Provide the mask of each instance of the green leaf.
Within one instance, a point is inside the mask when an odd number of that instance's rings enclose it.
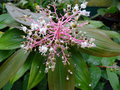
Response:
[[[24,39],[20,36],[23,35],[23,32],[19,30],[15,29],[10,29],[12,30],[9,30],[3,34],[1,38],[0,39],[0,50],[8,50],[15,49],[20,47],[22,41],[24,41]]]
[[[13,85],[11,90],[23,90],[22,85],[22,81],[24,80],[21,79],[17,81],[13,84]]]
[[[108,78],[113,89],[114,90],[120,90],[120,86],[119,79],[116,73],[113,72],[108,69],[107,68],[107,72]]]
[[[25,15],[30,16],[35,20],[42,16],[44,16],[44,14],[42,13],[34,13],[29,10],[23,10],[14,6],[12,3],[7,3],[6,6],[6,8],[9,13],[16,21],[25,25],[30,26],[31,25],[31,21],[27,20],[24,16]],[[47,18],[43,18],[47,21],[49,21],[49,19]]]
[[[22,49],[19,50],[9,58],[8,57],[8,61],[7,59],[6,62],[1,65],[0,70],[0,88],[2,88],[10,79],[19,69],[24,63],[26,59],[29,54],[29,52],[25,53],[26,52]]]
[[[88,33],[85,35],[88,37],[90,37],[95,39],[94,43],[96,44],[96,47],[90,48],[81,48],[80,50],[93,55],[98,56],[107,57],[116,56],[120,55],[120,45],[113,41],[111,39],[108,35],[99,29],[92,29],[88,28],[90,29],[81,28],[81,31]]]
[[[101,74],[102,72],[101,77],[103,78],[107,80],[108,80],[108,78],[106,70],[102,69],[104,70],[101,69]],[[105,82],[104,81],[104,83],[105,83]]]
[[[18,25],[20,24],[18,23],[8,14],[3,14],[1,15],[0,16],[0,29],[2,29],[8,26],[14,27],[18,28],[16,27],[20,27]]]
[[[10,81],[12,84],[24,75],[26,71],[28,71],[30,69],[31,63],[33,59],[34,55],[35,54],[31,53],[30,54],[27,59],[23,66],[19,69],[17,73],[12,77]]]
[[[96,65],[100,65],[101,63],[101,59],[104,57],[98,57],[90,55],[89,56],[88,58],[84,58],[86,57],[86,53],[84,56],[82,55],[84,59],[88,62],[88,64]]]
[[[6,27],[6,25],[4,25],[4,24],[0,22],[0,29],[2,29]]]
[[[115,70],[115,73],[118,75],[120,75],[120,68],[117,68],[117,70]]]
[[[8,14],[1,14],[0,17],[0,22],[4,21],[8,16]]]
[[[104,88],[105,82],[99,82],[94,90],[104,90]]]
[[[47,90],[47,76],[46,78],[47,74],[43,79],[37,86],[38,90]]]
[[[0,62],[1,62],[11,55],[14,51],[15,50],[0,50]]]
[[[74,71],[76,80],[76,86],[81,89],[84,90],[92,90],[91,83],[90,73],[88,72],[88,68],[80,53],[74,48],[71,49],[72,57],[72,61],[75,66],[75,73]]]
[[[118,10],[117,6],[110,6],[112,7],[108,7],[106,10],[105,8],[106,12],[107,13],[114,13],[118,12]]]
[[[106,11],[104,8],[99,9],[97,11],[98,15],[103,15],[101,16],[105,15]]]
[[[115,64],[115,61],[117,57],[106,57],[102,58],[101,62],[103,66],[109,66]]]
[[[11,83],[7,83],[3,88],[2,90],[11,90],[12,88],[12,84]]]
[[[45,74],[45,66],[44,61],[45,61],[43,57],[42,55],[41,57],[41,54],[36,52],[33,57],[32,64],[30,71],[30,74],[28,84],[27,90],[28,88],[28,90],[31,89],[37,85],[43,78]]]
[[[117,6],[112,6],[110,7],[106,8],[108,9],[104,8],[98,9],[97,13],[99,14],[97,15],[102,15],[103,16],[108,13],[113,13],[118,12],[118,10]]]
[[[26,73],[23,80],[22,85],[23,83],[23,90],[27,90],[27,88],[29,77],[29,73]]]
[[[0,38],[3,34],[4,33],[0,31]]]
[[[72,63],[69,64],[71,65],[63,65],[62,60],[61,58],[57,58],[56,62],[56,66],[54,71],[49,70],[48,74],[48,78],[49,90],[74,90],[74,71],[72,70],[74,70],[73,67]],[[70,70],[72,73],[73,71],[73,74],[71,74],[67,71]],[[70,63],[70,60],[69,61]]]
[[[101,69],[99,67],[93,66],[91,67],[90,68],[91,77],[92,83],[92,88],[95,88],[100,79],[101,75]]]
[[[120,56],[116,56],[116,59],[119,60],[120,60]]]
[[[101,30],[102,32],[106,34],[112,39],[116,42],[120,44],[120,34],[114,31]]]
[[[90,24],[85,25],[84,28],[99,28],[105,25],[100,21],[88,20],[86,21],[78,21],[81,23],[88,22]]]

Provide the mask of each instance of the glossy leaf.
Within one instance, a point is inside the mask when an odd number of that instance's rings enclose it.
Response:
[[[101,75],[101,71],[99,67],[93,66],[91,67],[90,68],[91,78],[92,84],[92,88],[95,88],[100,79]]]
[[[0,88],[2,88],[10,79],[19,69],[24,63],[26,59],[29,54],[29,52],[25,53],[26,52],[22,49],[19,50],[9,58],[8,57],[8,61],[7,59],[6,62],[1,65],[0,70]]]
[[[86,28],[80,30],[83,31],[87,33],[86,36],[91,37],[95,39],[96,39],[94,43],[96,44],[96,47],[92,48],[83,48],[85,49],[81,48],[81,51],[83,51],[90,54],[97,56],[107,57],[116,56],[120,55],[120,45],[110,39],[110,37],[106,34],[98,29],[84,29]]]
[[[0,16],[0,29],[2,29],[8,26],[13,27],[14,27],[18,28],[19,26],[18,27],[19,23],[18,23],[8,14],[3,14],[1,15]]]
[[[91,79],[90,74],[88,70],[88,68],[86,64],[81,55],[76,49],[72,48],[71,50],[72,56],[72,62],[74,63],[75,67],[75,73],[74,71],[76,80],[76,86],[81,89],[84,90],[92,90],[91,83]]]
[[[120,90],[120,86],[119,79],[116,73],[111,71],[108,69],[107,68],[107,72],[108,78],[113,89],[114,90]]]
[[[3,34],[1,38],[0,39],[0,50],[8,50],[15,49],[20,47],[22,41],[24,41],[24,40],[21,35],[23,35],[23,32],[19,30],[15,29],[10,29],[12,30],[9,30]]]
[[[30,26],[31,25],[31,21],[28,20],[24,17],[25,15],[30,16],[35,20],[44,15],[41,13],[42,14],[38,13],[33,13],[29,10],[23,10],[18,8],[12,4],[11,3],[7,3],[6,6],[6,8],[10,15],[18,22],[25,25]],[[43,18],[47,21],[48,21],[48,18]]]
[[[28,88],[28,90],[31,89],[37,85],[43,78],[45,74],[45,64],[44,63],[45,59],[44,59],[42,55],[41,57],[41,54],[36,52],[33,57],[32,63],[30,71],[30,74],[28,84],[27,90]]]
[[[26,71],[28,71],[30,69],[31,63],[33,59],[34,54],[32,53],[31,52],[23,66],[19,69],[17,73],[12,77],[10,81],[12,84],[24,75]]]
[[[73,69],[74,71],[72,63],[69,65],[63,65],[62,60],[59,58],[57,58],[55,70],[53,71],[50,70],[48,73],[48,78],[49,90],[74,90],[74,73],[72,74],[69,73],[68,70],[71,70],[69,71],[74,72]]]
[[[1,62],[11,55],[14,51],[15,50],[0,50],[0,62]]]

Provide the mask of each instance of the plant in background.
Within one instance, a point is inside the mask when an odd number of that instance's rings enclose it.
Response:
[[[82,15],[89,16],[90,12],[85,10],[87,3],[88,2],[84,2],[80,5],[76,4],[73,8],[71,5],[67,5],[67,9],[63,8],[64,14],[59,14],[56,5],[50,5],[45,9],[36,5],[37,13],[33,13],[28,10],[23,10],[18,8],[11,4],[6,4],[6,7],[9,13],[10,14],[5,14],[1,15],[2,19],[0,25],[1,23],[1,29],[3,29],[7,26],[12,27],[5,32],[0,32],[0,60],[1,64],[0,71],[0,88],[11,88],[18,79],[18,82],[23,75],[24,79],[22,85],[23,83],[23,88],[29,90],[33,88],[40,83],[40,88],[44,88],[41,85],[43,81],[48,81],[49,90],[74,90],[76,87],[85,90],[91,90],[95,88],[101,76],[101,71],[99,67],[110,67],[110,68],[115,66],[117,67],[113,69],[118,69],[118,68],[114,62],[117,57],[113,58],[112,56],[116,56],[120,55],[120,45],[113,41],[111,38],[119,40],[119,34],[115,32],[102,30],[98,29],[100,27],[104,25],[100,22],[94,21],[87,20],[89,21],[81,21],[80,18]],[[107,69],[108,78],[112,84],[112,87],[116,90],[118,90],[118,82],[114,85],[110,77],[114,75],[116,80],[118,80],[116,74]],[[103,58],[91,56],[88,58],[84,53],[81,54],[82,51],[96,56],[107,57],[112,57],[110,62],[106,63],[106,58]],[[102,62],[96,63],[89,58],[96,58],[103,59]],[[91,73],[88,71],[88,67],[86,62],[89,64]],[[48,76],[48,80],[46,80],[46,76]],[[13,17],[11,19],[10,15]],[[5,58],[7,60],[4,62]],[[94,66],[97,65],[98,67]],[[46,86],[47,88],[47,83]]]

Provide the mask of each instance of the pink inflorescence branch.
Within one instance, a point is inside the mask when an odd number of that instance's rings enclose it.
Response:
[[[57,56],[60,57],[61,55],[64,64],[69,64],[69,62],[68,60],[70,55],[69,54],[67,51],[69,45],[76,44],[81,47],[83,48],[87,47],[88,48],[97,46],[94,43],[95,39],[86,37],[86,32],[83,32],[77,29],[78,28],[82,27],[87,24],[89,23],[87,22],[85,22],[81,24],[78,23],[78,19],[79,19],[81,15],[87,16],[91,13],[83,9],[85,9],[86,8],[87,2],[83,2],[79,7],[77,3],[74,7],[71,7],[71,5],[67,5],[67,8],[63,10],[65,14],[64,15],[58,14],[57,13],[57,9],[55,5],[51,5],[46,9],[41,8],[38,6],[37,5],[37,10],[40,13],[44,14],[44,16],[42,16],[37,20],[30,18],[28,19],[31,21],[31,25],[30,28],[25,27],[27,26],[22,26],[22,29],[27,35],[23,37],[28,40],[22,43],[24,44],[20,46],[26,50],[37,50],[43,55],[48,56],[48,58],[46,62],[46,71],[47,73],[50,68],[53,71],[55,68],[56,61],[55,57]],[[53,7],[54,11],[49,10],[50,7]],[[44,20],[44,18],[49,18],[50,20],[48,21]],[[52,19],[55,17],[55,20]]]

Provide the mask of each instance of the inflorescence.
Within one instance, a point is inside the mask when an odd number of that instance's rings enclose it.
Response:
[[[63,10],[65,14],[64,15],[58,14],[57,13],[57,9],[55,5],[47,6],[49,7],[47,9],[39,8],[41,7],[37,6],[37,11],[39,11],[39,13],[43,13],[45,15],[43,16],[42,16],[36,20],[35,20],[31,18],[28,19],[32,22],[30,28],[26,27],[27,26],[22,26],[22,30],[27,34],[23,38],[27,39],[26,40],[21,46],[24,50],[28,51],[29,50],[37,50],[43,55],[48,56],[46,63],[46,71],[47,73],[50,68],[53,71],[55,69],[56,61],[55,56],[60,57],[61,55],[64,65],[69,64],[68,58],[69,60],[70,55],[67,51],[69,47],[69,45],[77,45],[83,48],[87,47],[88,48],[97,46],[94,43],[95,39],[91,38],[89,38],[86,36],[86,32],[83,32],[77,29],[77,28],[82,27],[87,24],[89,23],[87,22],[85,22],[81,24],[78,23],[78,19],[79,19],[81,15],[88,16],[89,16],[90,12],[86,11],[85,8],[86,8],[87,2],[83,2],[80,6],[77,4],[73,7],[70,6],[72,5],[67,5],[67,8]],[[49,18],[50,20],[48,21],[44,20],[44,18]],[[51,12],[50,7],[52,6],[54,10],[52,11]],[[55,16],[55,20],[53,19]]]

